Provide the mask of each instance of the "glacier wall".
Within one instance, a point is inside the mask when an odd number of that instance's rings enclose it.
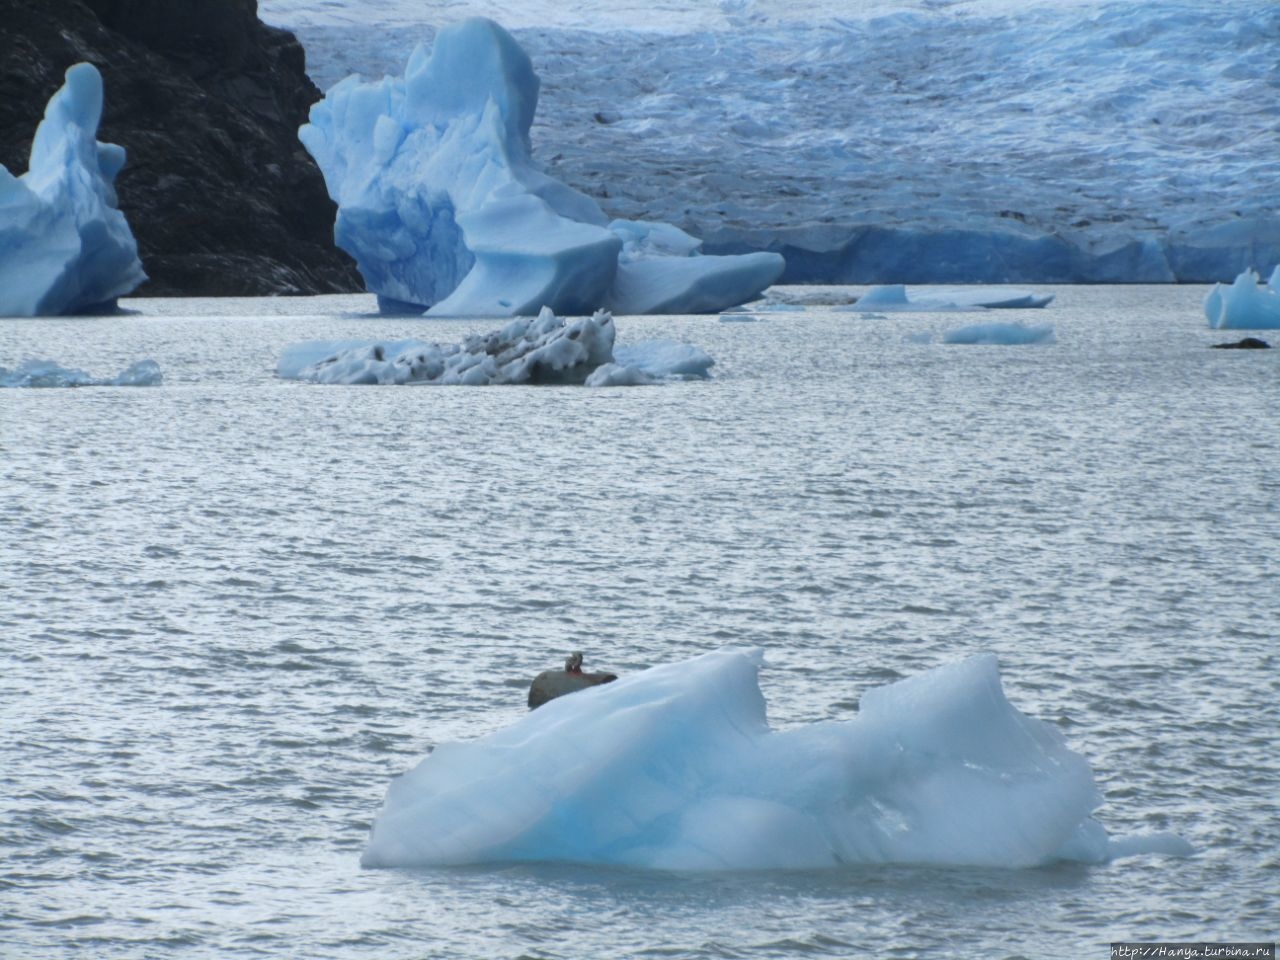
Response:
[[[530,137],[549,174],[593,197],[611,218],[664,220],[703,238],[706,252],[776,251],[787,259],[786,282],[919,283],[1215,282],[1280,258],[1280,166],[1273,162],[1280,82],[1274,53],[1280,38],[1280,7],[1269,0],[1238,0],[1212,5],[1183,0],[931,4],[886,0],[851,5],[830,0],[675,5],[657,15],[640,3],[593,2],[564,11],[546,2],[509,14],[542,79],[542,98]],[[488,8],[478,0],[452,4],[383,0],[374,10],[308,0],[261,0],[263,16],[291,26],[308,49],[309,68],[322,86],[354,70],[379,76],[451,18]]]
[[[114,182],[125,162],[125,151],[117,145],[97,142],[96,135],[103,109],[103,82],[95,66],[83,62],[67,69],[64,86],[51,97],[32,144],[28,172],[17,178],[0,164],[0,316],[38,316],[100,311],[114,306],[115,299],[132,291],[146,279],[131,230],[117,204]]]

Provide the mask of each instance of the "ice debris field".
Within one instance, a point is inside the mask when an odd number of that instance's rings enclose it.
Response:
[[[413,339],[398,341],[317,341],[294,344],[284,349],[275,369],[280,378],[327,384],[383,384],[488,386],[504,384],[614,386],[647,385],[665,380],[706,378],[715,360],[695,346],[665,340],[645,341],[615,350],[616,326],[611,315],[600,310],[591,316],[568,321],[544,307],[536,318],[519,318],[486,335],[471,335],[460,344],[440,345]]]
[[[113,307],[117,298],[131,292],[146,279],[132,232],[118,207],[114,181],[126,162],[124,149],[95,140],[103,108],[103,83],[98,69],[84,62],[67,69],[64,86],[50,99],[32,145],[28,172],[16,177],[0,164],[0,316],[55,315],[99,311]]]
[[[810,869],[854,863],[917,863],[1026,868],[1062,859],[1096,862],[1138,852],[1188,855],[1191,846],[1167,832],[1112,840],[1092,814],[1102,801],[1087,760],[1069,748],[1054,727],[1020,712],[1004,697],[995,656],[980,655],[863,693],[857,719],[814,723],[781,730],[771,729],[757,676],[764,660],[761,651],[726,649],[664,665],[555,699],[512,724],[471,742],[442,744],[390,786],[361,862],[368,867],[440,866],[507,861],[566,861],[668,870]]]
[[[403,76],[365,84],[352,76],[333,87],[313,109],[298,135],[321,169],[338,210],[334,240],[355,258],[368,289],[396,310],[414,306],[436,317],[533,315],[546,306],[559,313],[589,313],[601,307],[622,314],[715,312],[753,298],[783,275],[784,261],[776,252],[717,257],[700,255],[699,241],[669,224],[610,220],[593,199],[542,173],[533,163],[529,134],[538,101],[539,81],[528,56],[507,31],[491,20],[475,18],[441,29],[431,50],[419,45],[410,56]]]

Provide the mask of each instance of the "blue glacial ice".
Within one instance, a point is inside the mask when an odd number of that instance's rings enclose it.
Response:
[[[11,370],[0,366],[0,388],[41,388],[99,386],[157,386],[163,383],[163,374],[155,360],[145,359],[132,364],[114,377],[94,377],[82,370],[63,366],[55,361],[44,359],[27,359]]]
[[[858,718],[771,730],[757,676],[764,658],[757,650],[723,650],[658,667],[551,701],[512,724],[471,742],[443,744],[389,787],[361,862],[368,867],[440,866],[507,861],[568,861],[670,870],[800,869],[855,863],[911,863],[1027,867],[1065,858],[1095,863],[1133,852],[1190,853],[1187,843],[1167,833],[1112,841],[1091,814],[1102,802],[1089,765],[1050,725],[1021,713],[1004,698],[995,656],[981,655],[863,693]]]
[[[67,69],[64,86],[50,99],[32,145],[28,172],[17,178],[0,164],[0,316],[32,316],[99,312],[114,306],[115,299],[133,290],[147,278],[138,259],[136,242],[118,205],[113,182],[125,163],[124,148],[95,140],[103,105],[103,82],[97,69],[86,62]]]
[[[1258,274],[1250,269],[1239,274],[1231,285],[1215,284],[1206,296],[1204,306],[1210,329],[1280,329],[1280,263],[1273,271],[1266,285],[1260,285]]]
[[[535,316],[544,305],[561,314],[589,314],[600,307],[620,314],[713,312],[753,298],[783,274],[783,258],[770,252],[721,257],[701,256],[700,242],[667,224],[609,220],[593,199],[543,174],[533,163],[529,134],[541,85],[529,58],[507,31],[491,21],[477,17],[439,31],[432,51],[420,45],[410,57],[403,76],[365,84],[353,76],[335,85],[314,108],[298,136],[319,164],[338,209],[334,240],[355,258],[368,288],[387,304],[418,306],[437,316]]]
[[[327,384],[378,384],[421,385],[584,384],[588,386],[647,385],[669,380],[706,378],[714,360],[699,348],[670,341],[646,341],[615,349],[616,326],[610,313],[599,311],[589,317],[567,320],[544,307],[536,318],[517,317],[501,328],[483,335],[471,335],[459,344],[440,345],[415,339],[392,341],[312,341],[286,346],[277,364],[278,377]]]

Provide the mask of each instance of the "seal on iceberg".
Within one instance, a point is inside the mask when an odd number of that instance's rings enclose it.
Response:
[[[528,705],[531,710],[554,698],[586,688],[617,680],[617,674],[603,672],[587,673],[582,671],[583,654],[578,651],[566,658],[564,670],[550,670],[540,673],[532,682],[528,696]]]

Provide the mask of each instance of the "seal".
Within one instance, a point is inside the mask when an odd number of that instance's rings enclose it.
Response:
[[[555,698],[593,686],[611,682],[617,679],[617,674],[605,672],[586,673],[582,670],[583,654],[578,651],[566,658],[564,670],[550,670],[540,673],[532,682],[528,696],[528,707],[534,709]]]

